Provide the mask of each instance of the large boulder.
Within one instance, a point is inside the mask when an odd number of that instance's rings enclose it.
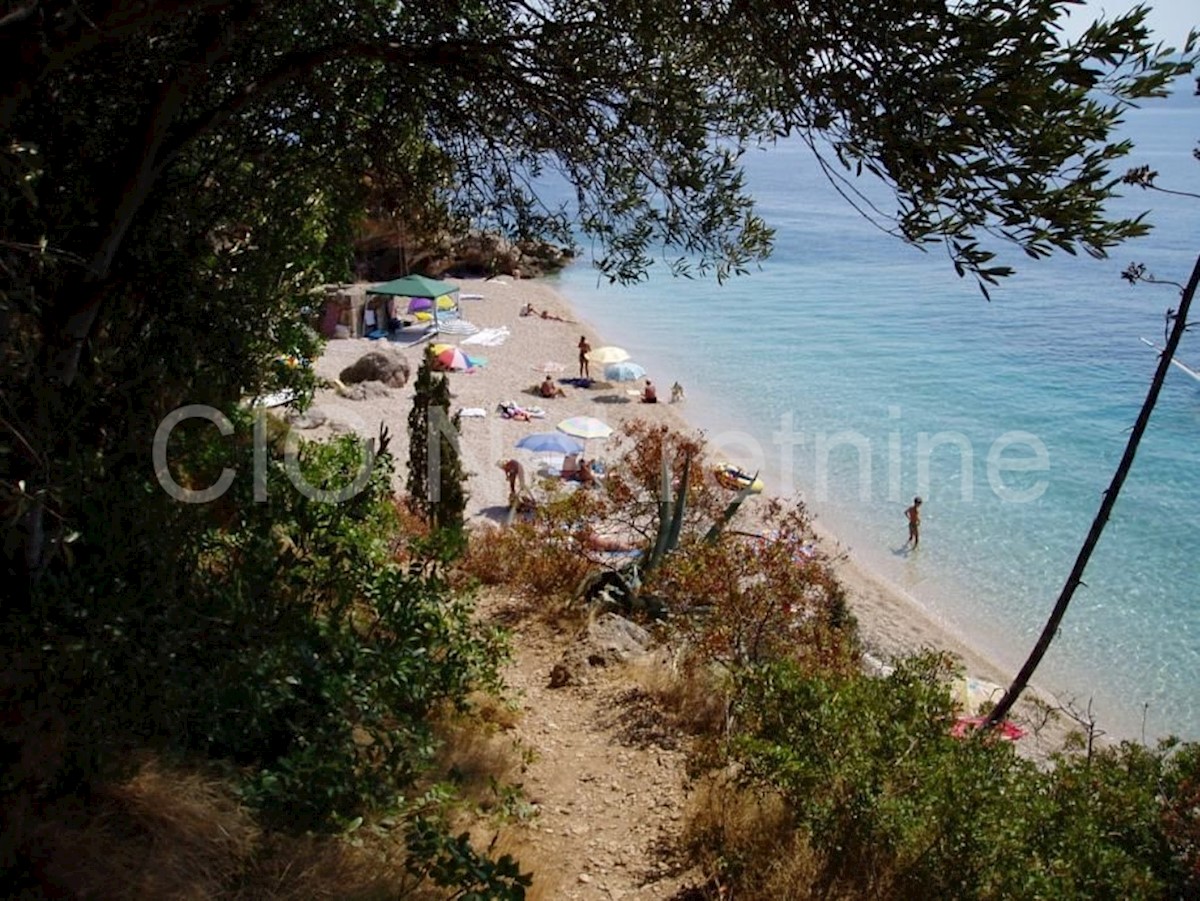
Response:
[[[392,388],[401,388],[405,386],[411,374],[411,367],[407,360],[396,351],[370,351],[350,366],[343,369],[339,375],[339,380],[346,385],[375,381]]]

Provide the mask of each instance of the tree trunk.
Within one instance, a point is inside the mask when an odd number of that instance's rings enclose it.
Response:
[[[1188,311],[1200,280],[1200,258],[1198,258],[1192,274],[1184,290],[1165,348],[1134,426],[1127,441],[1126,448],[1065,584],[1038,640],[1026,661],[1003,697],[980,728],[980,732],[990,730],[1003,720],[1024,690],[1054,638],[1077,587],[1082,584],[1082,576],[1112,512],[1122,486],[1132,466],[1136,452],[1155,406],[1173,357],[1187,327]]]

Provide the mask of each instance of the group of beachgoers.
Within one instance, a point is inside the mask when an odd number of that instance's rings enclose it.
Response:
[[[566,398],[571,387],[590,388],[596,385],[591,369],[592,361],[589,356],[594,348],[586,335],[580,335],[577,342],[578,362],[578,377],[555,380],[550,372],[545,372],[543,379],[528,391],[540,400]],[[504,473],[507,483],[510,507],[523,515],[532,513],[537,504],[526,475],[525,465],[518,458],[501,459],[497,464]],[[559,468],[548,468],[547,474],[577,484],[580,489],[590,489],[598,485],[605,476],[605,466],[598,460],[587,459],[583,455],[567,454]],[[601,534],[590,528],[578,537],[582,547],[595,551],[627,551],[632,547],[628,541]],[[499,405],[500,416],[507,419],[526,421],[547,416],[542,408],[505,401]],[[549,309],[539,309],[527,301],[519,309],[519,316],[565,323],[575,322]],[[658,404],[659,400],[658,388],[651,379],[646,378],[637,393],[639,402]],[[671,402],[676,403],[683,399],[683,387],[677,383],[671,389]]]
[[[544,309],[539,311],[534,307],[532,303],[526,303],[520,308],[519,315],[523,317],[538,317],[545,320],[550,320],[564,322],[573,322],[573,321]]]
[[[590,488],[598,484],[605,467],[597,460],[590,460],[579,454],[570,454],[565,456],[561,469],[552,472],[562,479],[577,482],[583,488]],[[514,457],[501,461],[498,465],[505,474],[508,484],[510,505],[524,503],[533,504],[526,478],[524,465]]]
[[[597,483],[596,471],[588,461],[567,456],[560,473],[562,478],[575,480],[583,487],[591,487]],[[585,335],[580,335],[577,345],[578,357],[578,378],[565,380],[581,387],[589,387],[593,384],[590,355],[593,348]],[[916,496],[904,512],[908,528],[908,537],[903,549],[914,551],[920,547],[920,534],[922,498]],[[508,460],[501,463],[508,477],[510,501],[517,502],[524,496],[518,490],[518,481],[524,486],[524,472],[519,460]],[[547,373],[533,393],[542,398],[549,399],[567,397],[567,391]],[[539,310],[531,303],[524,303],[518,315],[562,322],[574,321],[545,309]],[[645,378],[638,399],[643,403],[659,403],[657,388],[651,379]],[[535,416],[533,412],[509,403],[501,412],[508,418],[527,420]],[[677,403],[684,399],[683,387],[677,382],[671,388],[670,402]],[[539,408],[534,408],[540,417],[546,414]]]
[[[923,500],[916,496],[912,503],[904,512],[908,527],[908,539],[903,549],[917,550],[920,542],[921,508]],[[596,484],[596,476],[591,466],[581,459],[577,462],[569,457],[564,463],[561,476],[577,480],[586,488]],[[590,354],[592,347],[586,336],[581,334],[577,344],[578,356],[578,377],[575,383],[588,388],[592,383]],[[548,399],[567,397],[565,389],[553,380],[550,374],[546,374],[542,382],[535,390],[536,395]],[[510,460],[502,463],[509,480],[510,500],[519,498],[517,488],[518,476],[523,482],[523,471],[518,460]],[[564,322],[573,321],[546,310],[537,310],[532,303],[525,303],[520,310],[520,315]],[[641,403],[658,403],[657,389],[651,379],[646,378],[640,393]],[[530,413],[514,405],[509,405],[511,409],[501,410],[506,417],[527,420],[532,417]],[[684,399],[683,387],[677,382],[671,388],[671,403],[678,403]],[[544,415],[539,407],[538,414]]]

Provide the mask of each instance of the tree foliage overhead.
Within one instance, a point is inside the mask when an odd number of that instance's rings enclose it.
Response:
[[[103,190],[90,192],[98,230],[85,248],[86,217],[46,231],[51,245],[97,266],[112,249],[109,219],[200,143],[242,156],[291,140],[326,152],[331,174],[357,154],[342,138],[364,139],[346,118],[368,117],[378,137],[399,144],[418,134],[455,165],[448,197],[457,211],[520,236],[567,235],[568,217],[538,204],[530,180],[546,166],[563,172],[575,190],[575,214],[597,246],[599,268],[616,279],[639,277],[663,242],[702,268],[735,271],[767,252],[770,233],[754,213],[736,159],[763,138],[797,132],[830,156],[831,175],[861,168],[878,176],[896,191],[896,209],[873,211],[907,241],[947,240],[956,262],[989,278],[999,274],[974,243],[983,231],[1002,235],[1037,256],[1054,247],[1100,252],[1140,226],[1103,221],[1101,208],[1111,188],[1107,164],[1128,148],[1108,138],[1124,102],[1157,93],[1182,67],[1151,46],[1141,9],[1091,29],[1068,43],[1058,29],[1073,0],[986,0],[949,4],[941,0],[828,3],[557,0],[536,4],[499,0],[390,4],[325,0],[304,5],[208,1],[183,4],[29,3],[0,22],[0,44],[20,65],[0,105],[0,126],[60,166],[69,162],[46,153],[52,145],[90,152],[72,169],[105,175]],[[47,162],[36,185],[62,185]],[[229,145],[231,129],[247,144]]]

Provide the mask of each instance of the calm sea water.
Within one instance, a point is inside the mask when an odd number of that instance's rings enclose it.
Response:
[[[872,228],[829,188],[801,144],[783,143],[748,159],[750,183],[763,215],[777,231],[776,253],[760,270],[722,285],[658,276],[632,289],[598,284],[593,270],[582,264],[562,274],[560,288],[606,339],[626,347],[663,388],[678,380],[688,388],[688,413],[730,456],[762,470],[774,491],[801,497],[852,554],[1013,673],[1038,635],[1091,522],[1144,396],[1157,357],[1138,337],[1162,340],[1164,311],[1179,302],[1176,288],[1127,285],[1118,275],[1129,262],[1142,261],[1157,277],[1185,283],[1200,248],[1200,202],[1137,191],[1122,202],[1122,210],[1152,210],[1153,236],[1118,249],[1109,260],[1010,258],[1019,271],[984,299],[972,282],[956,277],[944,254],[919,252]],[[1108,732],[1135,738],[1168,734],[1200,739],[1200,465],[1200,384],[1173,368],[1134,468],[1080,590],[1035,681],[1092,709]],[[1164,187],[1200,192],[1200,165],[1190,154],[1200,137],[1200,103],[1185,92],[1128,115],[1128,130],[1138,146],[1128,165],[1151,164]],[[925,498],[921,550],[904,554],[904,508],[916,493]],[[1200,336],[1191,335],[1179,356],[1200,368]]]

